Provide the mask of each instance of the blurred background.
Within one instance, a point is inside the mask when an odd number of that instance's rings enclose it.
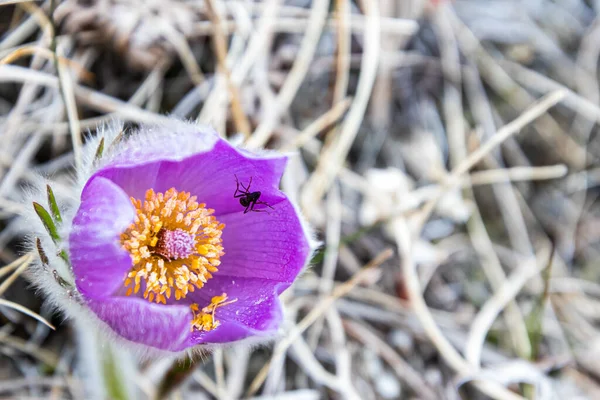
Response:
[[[600,2],[592,0],[263,0],[68,0],[41,1],[1,0],[0,11],[0,399],[94,399],[85,384],[95,369],[81,360],[83,351],[72,323],[57,315],[28,285],[26,265],[13,263],[24,253],[23,240],[29,229],[22,219],[24,187],[42,173],[67,186],[85,140],[103,123],[121,119],[132,126],[159,121],[171,116],[209,124],[236,143],[294,153],[281,185],[312,223],[323,245],[314,256],[312,265],[284,295],[288,320],[286,334],[269,346],[257,348],[233,346],[181,367],[168,360],[140,360],[128,376],[139,398],[204,399],[600,399],[600,295],[599,108]],[[55,331],[24,313],[37,313],[57,327]]]

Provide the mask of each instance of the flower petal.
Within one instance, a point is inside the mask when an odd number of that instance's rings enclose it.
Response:
[[[88,305],[97,316],[118,334],[128,340],[163,350],[172,351],[180,351],[190,346],[190,326],[192,315],[188,306],[166,305],[151,303],[145,300],[133,297],[113,297],[106,299],[88,301]]]
[[[236,175],[242,184],[247,185],[252,177],[251,191],[261,190],[260,200],[272,206],[285,198],[278,188],[280,178],[283,173],[287,159],[282,156],[270,156],[266,158],[251,158],[232,147],[225,141],[220,138],[211,151],[194,155],[179,161],[161,160],[130,166],[121,166],[107,167],[94,174],[109,179],[122,188],[128,195],[138,199],[143,199],[146,191],[151,188],[156,192],[164,192],[173,187],[180,191],[186,191],[197,197],[199,202],[205,202],[209,208],[215,209],[215,216],[244,211],[244,207],[234,195],[237,186],[235,179]],[[264,205],[258,204],[256,209],[266,209]]]
[[[308,239],[304,231],[296,211],[290,201],[285,199],[274,206],[274,210],[263,212],[236,213],[221,216],[220,221],[226,225],[222,235],[225,254],[221,259],[218,276],[257,278],[282,282],[291,283],[304,266],[310,250]]]
[[[132,167],[113,167],[104,169],[97,172],[93,177],[102,177],[109,180],[120,187],[127,195],[136,199],[144,199],[146,191],[151,188],[155,188],[157,181],[158,174],[162,164],[168,161],[156,161],[154,162]]]
[[[178,163],[163,163],[158,174],[156,191],[165,191],[172,187],[189,192],[198,197],[198,201],[207,203],[207,207],[215,209],[215,216],[245,211],[245,207],[240,204],[239,198],[233,197],[236,190],[236,175],[242,185],[247,186],[252,178],[251,191],[261,191],[260,200],[272,206],[286,198],[278,189],[280,179],[284,171],[287,160],[283,155],[258,157],[250,157],[249,152],[242,153],[223,140],[219,140],[210,152],[196,155],[188,158]],[[265,209],[265,205],[257,205],[256,209]]]
[[[82,193],[80,206],[74,219],[71,233],[69,237],[70,258],[78,289],[88,299],[102,298],[111,295],[122,284],[125,275],[132,265],[131,258],[128,252],[121,247],[119,240],[120,235],[134,220],[134,209],[128,197],[117,185],[106,179],[99,177],[92,180],[87,184]]]
[[[290,285],[274,282],[267,283],[262,279],[235,278],[215,276],[201,289],[195,292],[190,296],[190,300],[202,305],[209,305],[211,297],[227,293],[228,301],[235,300],[235,302],[218,307],[215,312],[215,318],[220,322],[220,326],[210,332],[194,332],[192,338],[195,344],[210,343],[224,343],[242,339],[251,336],[269,336],[274,334],[282,321],[282,311],[278,295]]]
[[[310,251],[309,239],[296,209],[278,187],[287,161],[287,157],[266,152],[255,154],[245,150],[238,150],[209,130],[190,125],[178,124],[174,127],[153,127],[150,132],[136,133],[122,139],[99,163],[97,171],[83,189],[81,205],[73,222],[73,230],[70,237],[70,250],[77,286],[93,312],[119,335],[130,341],[169,351],[179,351],[197,344],[225,343],[253,336],[272,336],[281,324],[283,313],[278,296],[290,285],[304,266]],[[134,209],[128,197],[143,199],[148,188],[160,193],[172,188],[190,193],[209,208],[214,208],[217,219],[226,225],[222,237],[225,254],[218,269],[205,285],[181,300],[170,299],[166,305],[153,303],[136,296],[121,296],[124,277],[131,268],[131,256],[121,246],[120,235],[134,220]],[[192,317],[191,302],[203,307],[210,305],[212,297],[226,293],[231,303],[218,306],[214,314],[220,325],[212,331],[190,331]],[[248,210],[241,200],[255,200],[254,210]],[[237,189],[250,192],[253,198],[244,198],[244,193],[234,197]]]

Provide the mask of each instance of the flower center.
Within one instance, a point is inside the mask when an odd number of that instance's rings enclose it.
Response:
[[[191,255],[195,252],[195,247],[196,239],[195,235],[189,233],[181,229],[172,230],[162,229],[157,233],[158,240],[154,250],[155,253],[162,256],[168,260],[175,260],[189,257]]]
[[[121,236],[122,246],[131,254],[133,266],[123,282],[127,290],[126,295],[138,293],[143,283],[145,287],[143,297],[149,301],[164,304],[174,294],[176,300],[184,298],[191,292],[202,287],[217,269],[220,264],[220,257],[224,255],[221,236],[224,225],[215,220],[213,209],[207,209],[205,204],[196,202],[196,197],[186,192],[178,192],[174,187],[163,193],[155,193],[151,188],[146,192],[144,201],[130,198],[137,212],[134,221]]]

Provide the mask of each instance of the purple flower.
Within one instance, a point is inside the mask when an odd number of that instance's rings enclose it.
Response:
[[[291,285],[306,263],[311,251],[310,238],[296,208],[278,187],[287,161],[285,156],[269,152],[255,153],[235,148],[209,129],[175,121],[172,126],[144,127],[129,135],[105,133],[103,155],[94,157],[99,141],[89,144],[88,171],[80,180],[82,187],[79,204],[73,207],[72,222],[62,229],[75,288],[84,310],[89,310],[114,333],[128,341],[162,350],[177,352],[194,346],[226,343],[250,337],[272,337],[283,319],[279,295]]]

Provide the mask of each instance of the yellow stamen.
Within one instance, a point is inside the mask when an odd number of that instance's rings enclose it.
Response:
[[[213,217],[214,210],[196,202],[196,197],[186,192],[180,192],[172,188],[164,193],[156,193],[150,188],[146,193],[144,201],[132,198],[132,203],[136,209],[135,220],[121,236],[122,246],[131,254],[133,266],[123,282],[128,296],[139,292],[143,281],[145,285],[143,297],[151,302],[164,303],[173,295],[177,300],[185,298],[189,292],[202,287],[217,269],[220,264],[220,257],[224,255],[221,236],[224,226]]]
[[[237,299],[227,301],[228,296],[225,292],[222,295],[213,297],[210,304],[200,310],[198,304],[196,303],[190,305],[190,309],[192,310],[193,318],[191,324],[191,331],[197,330],[202,331],[210,331],[220,326],[220,322],[215,317],[216,308],[237,302]]]

